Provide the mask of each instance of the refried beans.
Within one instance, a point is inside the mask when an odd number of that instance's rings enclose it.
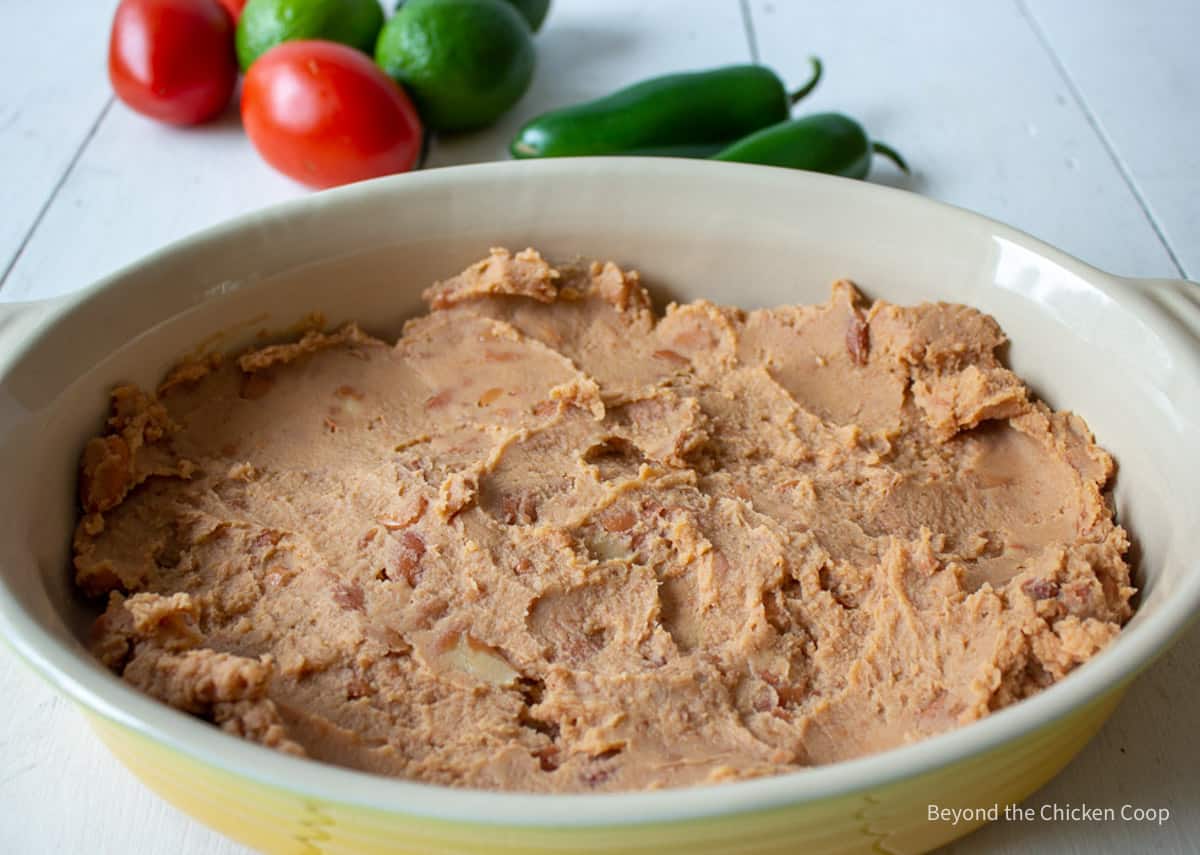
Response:
[[[1131,613],[1127,538],[1105,493],[1114,465],[1078,416],[1048,409],[996,357],[1005,337],[993,319],[964,305],[868,303],[849,282],[836,282],[827,304],[745,311],[700,300],[656,313],[636,274],[606,262],[552,267],[536,251],[500,251],[425,292],[431,312],[408,322],[395,345],[348,325],[225,358],[216,355],[179,364],[154,392],[118,386],[106,430],[83,451],[73,569],[82,592],[108,601],[90,639],[95,655],[134,687],[248,740],[331,763],[424,782],[501,790],[591,792],[684,786],[767,775],[881,751],[960,726],[1048,687],[1109,644]]]

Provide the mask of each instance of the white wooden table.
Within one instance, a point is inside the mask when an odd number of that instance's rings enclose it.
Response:
[[[1004,220],[1119,274],[1200,278],[1200,55],[1200,5],[1193,0],[1028,0],[826,3],[773,0],[557,0],[538,42],[540,68],[533,88],[512,114],[491,131],[434,145],[429,166],[504,158],[506,141],[520,121],[546,108],[599,94],[654,73],[756,60],[772,65],[793,84],[806,78],[810,53],[826,60],[827,79],[803,109],[846,111],[906,154],[917,173],[907,181],[881,162],[876,177]],[[235,108],[210,126],[186,131],[157,126],[113,101],[104,70],[108,27],[115,0],[54,4],[41,0],[0,0],[0,28],[8,35],[0,69],[0,300],[22,300],[67,293],[176,238],[234,215],[307,192],[261,164],[241,130]],[[77,713],[0,650],[0,853],[152,853],[233,855],[247,851],[190,820],[146,791],[98,745]],[[1161,828],[1122,823],[996,823],[951,848],[954,853],[1200,852],[1200,737],[1200,630],[1193,630],[1136,684],[1112,722],[1067,770],[1028,804],[1168,807],[1173,818]]]

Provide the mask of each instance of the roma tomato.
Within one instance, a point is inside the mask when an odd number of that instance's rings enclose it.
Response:
[[[422,143],[422,128],[417,112],[405,92],[366,56],[352,47],[327,41],[299,40],[279,44],[255,61],[245,77],[241,105],[243,124],[253,144],[268,163],[286,175],[317,189],[410,170],[416,163]]]
[[[236,83],[238,69],[234,49],[234,30],[230,17],[216,0],[122,0],[114,17],[109,46],[109,75],[115,93],[131,108],[152,118],[179,125],[200,123],[219,114],[229,101]]]
[[[217,0],[226,9],[235,23],[240,17],[242,11],[248,0]]]

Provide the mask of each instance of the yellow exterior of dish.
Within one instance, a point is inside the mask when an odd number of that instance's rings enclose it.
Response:
[[[1095,734],[1119,702],[1124,688],[1118,688],[1064,717],[1016,741],[917,776],[871,790],[783,808],[720,817],[649,824],[570,829],[471,824],[430,819],[314,799],[282,789],[272,788],[178,753],[129,728],[88,712],[92,725],[111,751],[152,790],[193,817],[234,839],[263,852],[290,855],[366,855],[406,853],[413,855],[516,855],[520,853],[642,853],[658,855],[731,855],[735,853],[884,853],[902,855],[927,852],[981,825],[929,822],[927,805],[960,808],[1013,804],[1024,799],[1060,771]]]

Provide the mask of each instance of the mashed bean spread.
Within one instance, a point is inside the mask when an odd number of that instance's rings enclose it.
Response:
[[[606,262],[552,268],[536,251],[492,255],[425,293],[431,312],[409,322],[394,345],[350,325],[223,359],[215,356],[178,365],[153,394],[127,385],[114,389],[108,429],[83,451],[74,563],[79,588],[108,602],[90,641],[96,656],[136,688],[247,739],[331,763],[438,784],[524,791],[610,791],[680,786],[773,774],[889,749],[975,720],[1051,685],[1107,645],[1131,614],[1127,538],[1103,492],[1114,468],[1079,417],[1046,408],[996,357],[1005,337],[992,318],[961,305],[868,303],[850,283],[836,282],[827,304],[746,311],[699,301],[655,312],[636,274]]]

